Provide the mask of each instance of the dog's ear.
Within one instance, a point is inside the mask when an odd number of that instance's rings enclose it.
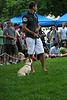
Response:
[[[29,62],[32,62],[32,59],[29,58]]]
[[[24,58],[23,61],[26,61],[27,59],[28,58]]]
[[[31,62],[31,59],[29,57],[29,62]]]

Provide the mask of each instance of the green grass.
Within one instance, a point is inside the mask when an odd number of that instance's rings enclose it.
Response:
[[[57,58],[46,60],[45,61],[46,69],[48,70],[48,74],[47,72],[43,72],[42,69],[40,61],[38,61],[34,62],[34,68],[36,72],[36,73],[33,74],[32,72],[27,76],[22,77],[18,77],[17,74],[18,70],[25,64],[25,62],[16,64],[16,65],[14,64],[10,65],[0,66],[0,100],[67,100],[67,57],[63,57],[65,58]]]

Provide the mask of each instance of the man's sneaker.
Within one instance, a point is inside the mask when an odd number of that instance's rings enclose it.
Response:
[[[10,63],[8,62],[6,62],[6,65],[10,65]]]
[[[10,64],[12,64],[12,61],[10,59]]]
[[[0,64],[0,66],[3,66],[3,64]]]

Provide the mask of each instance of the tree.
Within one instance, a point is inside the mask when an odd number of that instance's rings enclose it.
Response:
[[[21,13],[28,10],[28,2],[31,0],[23,0],[25,1],[19,0],[2,0],[4,1],[0,1],[0,5],[3,5],[1,6],[0,7],[0,11],[1,15],[0,13],[0,19],[4,19],[3,18],[5,19],[9,18],[10,19],[13,17],[22,15],[21,14]],[[4,7],[4,3],[5,1],[5,5]],[[5,21],[6,20],[4,20],[4,21]]]
[[[54,17],[61,16],[66,13],[67,13],[66,8],[67,10],[67,4],[66,0],[60,0],[62,1],[58,0],[40,0],[36,1],[38,2],[38,13],[42,15],[49,15],[50,14],[56,16]]]
[[[22,12],[27,11],[28,11],[28,5],[30,1],[31,0],[0,0],[0,19],[4,18],[5,19],[9,18],[9,19],[16,16],[20,16]],[[50,15],[49,14],[56,16],[54,17],[61,16],[66,13],[67,13],[66,8],[67,10],[67,4],[66,0],[60,0],[62,1],[58,0],[36,0],[38,6],[38,10],[37,13],[44,16],[46,15]]]

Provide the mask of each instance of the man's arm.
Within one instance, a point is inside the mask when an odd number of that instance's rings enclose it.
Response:
[[[61,44],[61,33],[59,31],[59,41]]]
[[[67,54],[67,51],[63,50],[64,55],[66,52]]]
[[[6,38],[6,36],[4,35],[0,35],[0,38]]]
[[[52,31],[50,33],[49,40],[51,44],[51,39]]]
[[[51,43],[51,34],[49,40]]]
[[[9,33],[4,34],[6,35],[6,37],[11,39],[16,40],[16,38],[9,35],[7,34]]]

